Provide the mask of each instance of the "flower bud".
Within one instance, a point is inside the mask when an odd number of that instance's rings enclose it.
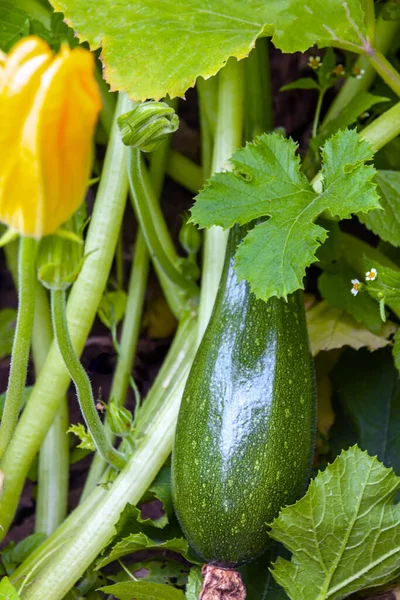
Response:
[[[129,435],[131,431],[133,423],[132,422],[132,415],[125,407],[116,405],[112,399],[108,406],[108,421],[111,431],[116,435],[120,437],[125,437]]]
[[[153,152],[167,136],[177,130],[179,125],[179,119],[173,108],[162,102],[149,101],[136,106],[133,110],[118,117],[118,121],[123,143],[128,146],[133,146],[144,152]]]
[[[55,56],[49,46],[39,38],[32,36],[19,41],[7,56],[0,55],[0,220],[21,234],[38,238],[55,232],[77,209],[83,201],[91,169],[93,136],[95,125],[101,106],[101,97],[94,78],[94,58],[89,51],[79,48],[71,50],[65,44]]]
[[[179,232],[179,241],[182,247],[188,255],[195,254],[199,251],[201,244],[201,235],[197,227],[193,224],[189,222],[184,223]]]
[[[66,226],[55,235],[46,236],[40,240],[37,259],[38,277],[42,284],[49,289],[54,290],[63,290],[68,289],[76,279],[83,262],[83,256],[84,246],[81,237],[85,211],[81,209],[72,217]]]

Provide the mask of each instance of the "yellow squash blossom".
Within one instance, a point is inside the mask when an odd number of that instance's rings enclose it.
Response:
[[[18,42],[8,55],[0,54],[0,220],[21,234],[38,238],[56,231],[59,226],[68,220],[77,209],[83,200],[90,173],[92,154],[92,140],[96,122],[101,106],[100,94],[94,78],[94,58],[88,51],[78,48],[71,50],[65,45],[56,56],[47,44],[39,38],[32,36]]]

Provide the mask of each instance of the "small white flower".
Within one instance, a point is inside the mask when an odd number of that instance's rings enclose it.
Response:
[[[311,69],[316,70],[318,70],[320,67],[322,63],[321,62],[321,58],[318,56],[310,56],[308,61],[308,65]]]
[[[353,296],[355,296],[358,294],[360,285],[360,281],[357,279],[352,279],[351,282],[353,286],[350,291]]]
[[[376,268],[371,268],[371,270],[366,272],[365,277],[366,281],[374,281],[376,278],[378,273]]]
[[[353,69],[353,76],[357,79],[361,79],[365,73],[365,69],[362,69],[356,65]]]

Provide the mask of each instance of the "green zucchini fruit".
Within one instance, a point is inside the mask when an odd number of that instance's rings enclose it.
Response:
[[[313,361],[310,354],[302,291],[297,292],[284,299],[272,298],[266,303],[255,298],[246,281],[238,281],[234,267],[234,253],[246,230],[236,226],[230,233],[223,275],[211,319],[194,361],[183,396],[177,426],[173,457],[172,483],[175,511],[189,544],[197,555],[206,562],[229,569],[252,560],[262,553],[268,545],[268,524],[276,517],[281,507],[294,502],[304,492],[309,475],[314,445],[316,401]]]

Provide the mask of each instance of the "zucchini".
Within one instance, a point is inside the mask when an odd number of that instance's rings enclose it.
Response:
[[[276,517],[281,507],[294,502],[304,493],[309,475],[315,439],[316,400],[313,361],[310,354],[302,291],[297,292],[284,299],[272,298],[266,303],[255,298],[246,281],[238,281],[234,267],[234,253],[246,230],[236,227],[231,230],[223,274],[212,316],[194,361],[183,396],[177,426],[173,457],[172,485],[175,511],[190,546],[201,559],[224,569],[232,569],[255,558],[266,550],[268,543],[268,524]]]

